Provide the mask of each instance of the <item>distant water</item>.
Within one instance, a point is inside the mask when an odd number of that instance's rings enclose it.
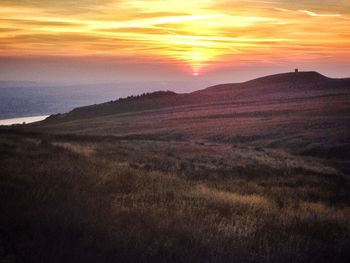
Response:
[[[26,123],[26,124],[35,122],[43,120],[48,117],[49,117],[49,115],[46,115],[42,116],[36,116],[28,117],[16,118],[6,119],[0,120],[0,125],[6,125],[19,124]]]

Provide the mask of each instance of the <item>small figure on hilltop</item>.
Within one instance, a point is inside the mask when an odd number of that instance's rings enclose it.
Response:
[[[297,67],[295,70],[295,73],[298,73],[299,71]]]

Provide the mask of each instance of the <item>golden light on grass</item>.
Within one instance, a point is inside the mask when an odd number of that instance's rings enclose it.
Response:
[[[64,143],[56,142],[52,145],[63,148],[72,152],[86,157],[90,157],[94,155],[95,154],[95,150],[93,146],[91,145],[85,145],[69,143]]]
[[[309,10],[311,5],[306,5],[301,2],[293,5],[278,1],[249,1],[221,2],[208,0],[186,1],[98,1],[80,0],[73,5],[66,1],[59,5],[43,1],[5,1],[0,4],[0,11],[2,18],[0,22],[0,56],[85,56],[119,58],[138,60],[149,60],[186,66],[191,73],[209,69],[219,64],[231,63],[240,64],[265,61],[282,61],[292,59],[312,60],[325,59],[336,61],[345,61],[350,59],[350,34],[349,5],[345,3],[333,10],[327,10],[331,7],[315,3],[315,10]]]
[[[254,194],[250,195],[241,195],[236,193],[221,191],[217,190],[213,188],[210,188],[204,185],[198,185],[193,193],[193,194],[203,196],[201,197],[209,198],[215,201],[232,203],[234,204],[238,204],[256,207],[265,208],[270,208],[273,206],[270,201],[266,198],[262,196]]]

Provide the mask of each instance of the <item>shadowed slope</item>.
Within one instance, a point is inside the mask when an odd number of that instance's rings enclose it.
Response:
[[[45,123],[68,121],[79,119],[110,115],[131,112],[135,112],[172,107],[185,105],[214,103],[231,101],[234,102],[281,99],[305,97],[318,96],[333,93],[338,94],[343,89],[349,90],[350,84],[350,79],[334,79],[328,78],[316,72],[301,72],[297,73],[284,73],[260,78],[242,83],[217,85],[206,89],[186,94],[178,94],[168,91],[163,91],[140,95],[96,105],[77,108],[64,115],[51,116]]]
[[[349,136],[350,132],[350,79],[331,79],[314,72],[300,72],[279,74],[237,84],[224,84],[187,94],[178,94],[170,92],[159,92],[76,109],[65,115],[54,116],[31,127],[50,132],[96,135],[131,136],[173,139],[204,141],[209,142],[273,147],[287,149],[298,153],[324,157],[331,155],[345,160],[350,154]]]

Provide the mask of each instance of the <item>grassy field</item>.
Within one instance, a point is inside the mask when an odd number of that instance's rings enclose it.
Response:
[[[57,135],[2,130],[0,138],[0,204],[1,208],[0,227],[2,262],[348,262],[350,258],[350,191],[349,178],[331,162],[318,158],[295,155],[279,149],[236,146],[222,143],[167,140],[144,137],[116,137]]]

